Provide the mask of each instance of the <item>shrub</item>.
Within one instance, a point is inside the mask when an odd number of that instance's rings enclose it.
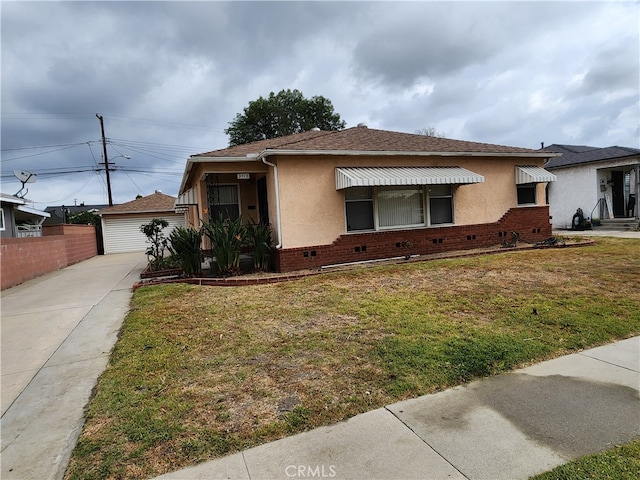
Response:
[[[250,224],[246,225],[246,239],[245,244],[252,249],[253,257],[253,265],[255,270],[260,271],[264,271],[269,269],[269,256],[272,246],[271,230],[269,226],[253,222]]]
[[[145,252],[148,257],[149,265],[152,270],[158,270],[163,266],[164,252],[167,246],[167,240],[162,231],[162,230],[168,226],[168,222],[163,219],[154,218],[147,224],[141,225],[140,230],[147,238],[147,241],[150,245]]]
[[[168,249],[178,260],[183,271],[186,276],[196,276],[200,274],[202,270],[202,254],[201,241],[202,237],[201,232],[193,228],[176,227],[171,233],[169,237],[169,242]]]
[[[221,215],[211,223],[203,223],[203,232],[211,240],[212,252],[215,258],[219,273],[224,276],[231,275],[236,275],[240,273],[240,260],[241,248],[245,239],[246,229],[240,217],[234,220],[226,218]]]

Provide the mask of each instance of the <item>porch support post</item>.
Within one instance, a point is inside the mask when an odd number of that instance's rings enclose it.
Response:
[[[636,163],[634,167],[635,181],[635,203],[636,203],[634,212],[635,216],[635,219],[640,219],[640,164]]]

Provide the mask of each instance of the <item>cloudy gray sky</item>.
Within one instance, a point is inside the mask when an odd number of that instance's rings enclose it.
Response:
[[[176,196],[187,156],[228,146],[224,128],[253,100],[284,89],[299,89],[306,97],[325,95],[350,128],[364,121],[369,127],[411,133],[428,126],[451,138],[532,148],[553,143],[640,147],[639,40],[640,4],[636,1],[584,2],[355,2],[5,2],[1,4],[2,85],[1,89],[2,193],[14,194],[22,186],[13,176],[13,170],[28,170],[39,174],[27,195],[39,209],[50,205],[107,203],[105,173],[96,171],[103,160],[98,113],[104,117],[109,159],[117,166],[111,177],[115,204],[159,190]]]

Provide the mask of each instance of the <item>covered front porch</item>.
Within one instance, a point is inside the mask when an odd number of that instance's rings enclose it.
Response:
[[[640,163],[597,169],[597,179],[599,191],[598,196],[598,201],[590,218],[598,218],[602,221],[611,220],[638,219],[640,212]]]
[[[209,166],[198,174],[199,181],[192,188],[179,195],[175,203],[176,210],[186,214],[188,226],[198,229],[205,223],[211,224],[221,216],[226,219],[236,220],[240,217],[244,224],[250,224],[271,225],[269,206],[269,200],[267,182],[268,172],[253,165],[245,164],[239,165],[228,164],[224,165]],[[208,238],[203,235],[203,250],[209,250],[211,246]]]

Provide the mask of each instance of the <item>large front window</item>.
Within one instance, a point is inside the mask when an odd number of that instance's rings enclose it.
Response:
[[[240,210],[238,189],[238,185],[225,185],[209,184],[208,189],[209,215],[210,221],[217,220],[221,214],[224,219],[236,220],[240,215]]]
[[[380,228],[388,228],[424,225],[424,210],[423,191],[422,187],[378,187],[377,195],[378,217],[378,224]]]
[[[374,230],[414,227],[447,223],[453,223],[453,194],[451,185],[436,185],[430,187],[427,192],[423,186],[367,187],[353,187],[345,190],[345,203],[347,231]],[[428,199],[425,203],[425,194]]]

